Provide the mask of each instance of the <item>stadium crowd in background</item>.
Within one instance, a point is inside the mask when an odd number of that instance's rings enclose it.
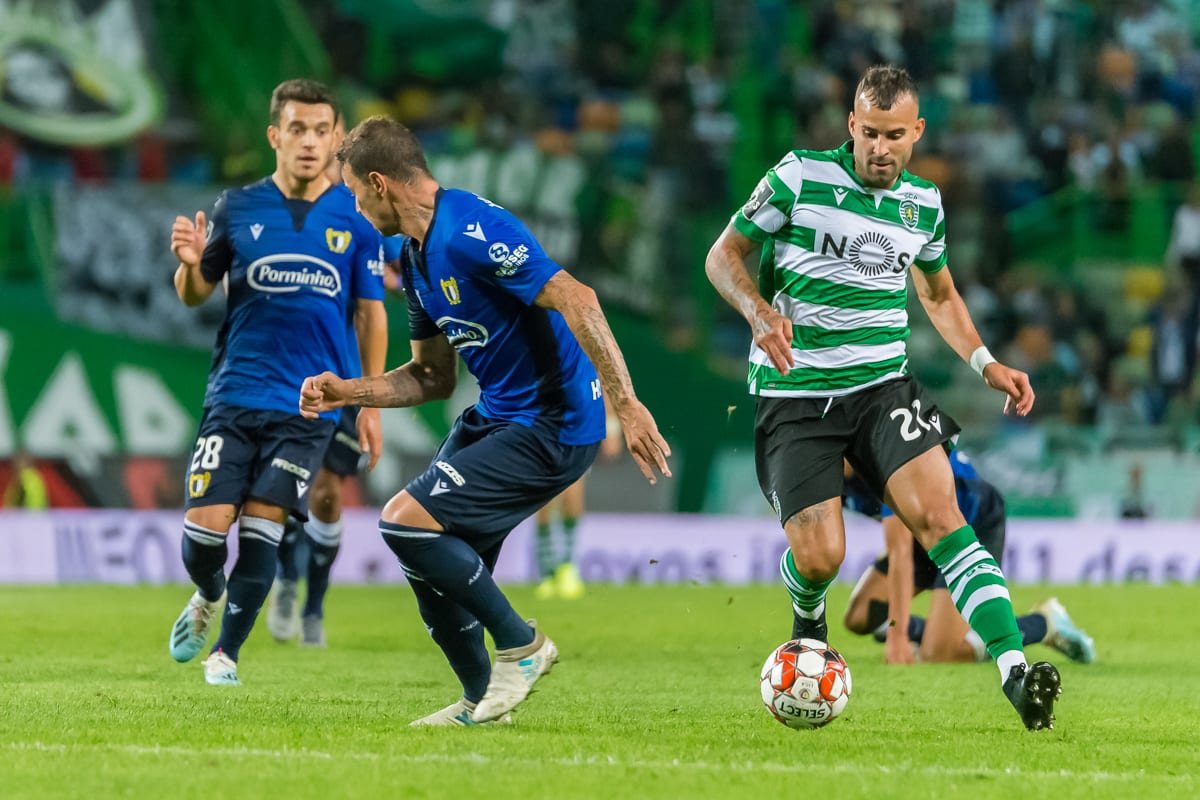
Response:
[[[653,220],[663,241],[689,240],[680,207],[718,231],[725,210],[783,147],[834,147],[844,139],[846,96],[864,65],[885,61],[903,64],[918,80],[931,132],[913,169],[938,183],[955,215],[951,230],[962,291],[994,350],[1032,374],[1042,396],[1039,418],[1112,430],[1126,424],[1194,424],[1198,276],[1186,252],[1163,249],[1135,269],[1100,269],[1088,262],[1073,272],[1054,260],[1041,260],[1006,215],[1038,206],[1061,190],[1076,191],[1087,232],[1145,233],[1136,206],[1144,188],[1161,185],[1158,226],[1183,236],[1190,217],[1175,212],[1196,177],[1195,109],[1200,93],[1200,54],[1195,3],[1188,0],[1009,0],[922,0],[904,3],[816,0],[800,15],[779,2],[497,0],[477,3],[478,45],[458,26],[456,45],[494,50],[497,69],[486,74],[423,54],[426,78],[379,58],[376,37],[402,37],[395,26],[373,26],[367,5],[303,3],[327,51],[353,121],[369,113],[388,112],[416,130],[433,155],[530,142],[545,154],[580,157],[601,188],[580,201],[604,222],[581,238],[576,272],[590,280],[604,270],[604,252],[633,242],[639,215]],[[189,97],[172,97],[168,122],[120,147],[59,149],[0,130],[0,182],[139,180],[234,184],[258,173],[255,159],[236,150],[217,159],[206,147]],[[708,348],[735,374],[742,357],[740,322],[699,292],[664,291],[681,280],[691,287],[704,254],[666,245],[652,262],[655,308],[675,345]],[[932,364],[924,377],[952,403],[970,390]],[[999,414],[990,412],[963,422],[986,426],[1001,424]],[[595,280],[600,293],[628,300],[611,282]]]

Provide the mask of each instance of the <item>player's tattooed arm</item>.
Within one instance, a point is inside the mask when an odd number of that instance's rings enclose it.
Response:
[[[777,371],[786,375],[794,364],[791,348],[793,330],[792,321],[775,310],[762,297],[746,266],[745,259],[761,246],[729,224],[709,251],[705,264],[706,274],[710,282],[727,303],[740,313],[750,325],[754,341],[768,355]]]
[[[302,386],[300,405],[302,415],[313,418],[322,412],[349,405],[371,408],[405,407],[414,406],[429,401],[449,398],[455,388],[457,376],[455,351],[443,334],[431,338],[412,341],[413,358],[404,365],[380,375],[349,380],[343,379],[330,372],[307,378]]]
[[[543,287],[534,301],[537,306],[559,311],[595,368],[603,389],[625,433],[626,444],[647,480],[653,485],[656,481],[654,466],[665,476],[671,475],[666,459],[670,454],[670,448],[662,437],[650,412],[636,397],[626,364],[594,291],[563,271],[558,271]]]
[[[544,286],[535,299],[536,305],[558,311],[562,315],[595,367],[605,393],[615,408],[633,398],[635,394],[627,367],[594,291],[563,271],[559,271]]]

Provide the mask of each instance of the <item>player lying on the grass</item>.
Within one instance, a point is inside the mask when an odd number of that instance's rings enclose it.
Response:
[[[637,399],[624,360],[593,291],[574,279],[548,256],[526,226],[506,210],[474,194],[441,187],[430,172],[418,138],[399,122],[374,116],[357,125],[338,152],[345,180],[362,214],[384,235],[408,234],[400,259],[412,342],[412,361],[377,377],[345,380],[329,371],[304,380],[300,410],[308,417],[347,405],[371,407],[407,407],[449,397],[457,381],[456,351],[480,385],[480,400],[460,414],[429,467],[384,505],[379,531],[407,574],[423,621],[462,684],[463,698],[413,724],[462,725],[506,719],[557,659],[558,649],[539,627],[519,616],[490,575],[510,530],[585,474],[605,436],[604,397],[608,396],[625,432],[625,441],[648,481],[655,483],[654,469],[667,476],[669,449],[647,408]],[[497,656],[491,665],[484,642],[484,629],[492,636]]]
[[[863,572],[853,591],[845,615],[845,625],[851,632],[862,635],[871,634],[885,645],[885,660],[889,663],[937,662],[987,661],[988,654],[981,637],[972,630],[955,606],[944,578],[920,543],[915,543],[911,532],[887,505],[877,501],[847,463],[844,508],[882,521],[887,552]],[[1001,564],[1005,540],[1006,513],[1003,497],[995,487],[980,477],[966,457],[956,450],[949,455],[959,504],[968,523],[973,527],[982,545]],[[1075,625],[1058,599],[1050,598],[1037,605],[1031,613],[1015,618],[1025,646],[1043,642],[1082,664],[1096,660],[1093,639]],[[911,614],[912,597],[926,590],[933,590],[928,619]]]

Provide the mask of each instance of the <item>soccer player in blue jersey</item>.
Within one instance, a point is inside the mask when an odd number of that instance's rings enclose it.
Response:
[[[534,624],[519,616],[491,577],[503,541],[513,527],[577,480],[592,462],[605,435],[604,396],[623,425],[627,445],[648,481],[656,483],[655,469],[667,476],[669,449],[648,410],[635,396],[626,365],[593,291],[549,259],[528,229],[513,214],[470,192],[442,188],[430,173],[419,140],[399,122],[374,116],[352,130],[337,154],[362,214],[384,235],[408,234],[400,265],[408,299],[413,360],[380,376],[346,381],[330,371],[306,379],[301,394],[303,412],[311,417],[348,404],[365,407],[401,407],[449,397],[456,381],[456,350],[480,385],[480,400],[461,414],[426,470],[384,505],[379,529],[410,579],[422,618],[462,684],[463,698],[412,724],[457,726],[506,719],[559,657],[556,645]],[[497,652],[492,666],[484,642],[484,628],[491,634]]]
[[[309,516],[306,522],[292,514],[279,545],[277,577],[267,608],[267,626],[273,637],[280,642],[289,642],[298,636],[301,647],[325,647],[327,642],[324,625],[324,602],[329,588],[332,567],[339,551],[344,528],[342,521],[342,495],[347,478],[358,473],[363,453],[356,425],[359,409],[352,406],[342,409],[342,415],[326,450],[321,465],[309,491]],[[382,258],[387,269],[384,275],[385,289],[397,268],[402,237],[382,238]],[[355,331],[350,328],[347,337],[348,375],[362,375]],[[342,184],[340,165],[331,153],[326,175],[333,184]],[[334,142],[340,144],[345,134],[340,118],[335,128]],[[303,606],[299,603],[299,582],[302,574],[306,580]]]
[[[307,494],[340,413],[331,409],[310,420],[300,416],[298,388],[305,375],[331,368],[349,371],[346,343],[351,330],[356,330],[365,374],[381,374],[387,345],[379,235],[356,213],[354,199],[344,187],[332,187],[324,172],[332,149],[337,107],[328,88],[308,80],[291,80],[278,85],[271,96],[268,139],[277,156],[273,175],[219,197],[208,222],[202,210],[193,220],[177,217],[170,244],[180,263],[175,275],[176,292],[187,306],[199,305],[223,282],[227,298],[227,314],[218,334],[197,441],[187,475],[182,561],[197,588],[172,628],[168,649],[177,661],[189,661],[201,651],[220,603],[227,598],[219,638],[204,664],[207,683],[217,685],[239,685],[236,662],[269,590],[276,567],[276,550],[289,512],[307,516]],[[359,414],[359,442],[377,458],[381,436],[377,410]],[[238,558],[227,580],[224,570],[229,529],[238,521]]]
[[[881,520],[885,535],[886,553],[865,570],[853,590],[845,616],[846,627],[855,634],[872,634],[886,645],[885,658],[888,663],[913,663],[919,657],[924,662],[957,662],[986,661],[989,657],[981,636],[972,630],[955,606],[944,577],[919,543],[914,543],[912,533],[887,505],[880,503],[847,464],[843,508]],[[1005,540],[1006,514],[1004,500],[998,489],[978,475],[972,463],[956,449],[949,454],[959,506],[981,543],[998,563],[1002,563]],[[1076,626],[1062,604],[1053,596],[1038,604],[1031,613],[1015,618],[1025,646],[1042,642],[1083,664],[1096,660],[1093,639]],[[933,591],[928,619],[911,614],[911,597],[926,590]]]

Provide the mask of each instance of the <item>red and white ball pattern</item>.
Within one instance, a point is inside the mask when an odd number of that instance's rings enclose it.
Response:
[[[848,702],[852,688],[851,673],[845,661],[836,649],[819,640],[804,638],[784,643],[774,650],[763,665],[760,677],[760,689],[763,702],[778,721],[791,728],[816,728],[828,724],[843,712]]]

